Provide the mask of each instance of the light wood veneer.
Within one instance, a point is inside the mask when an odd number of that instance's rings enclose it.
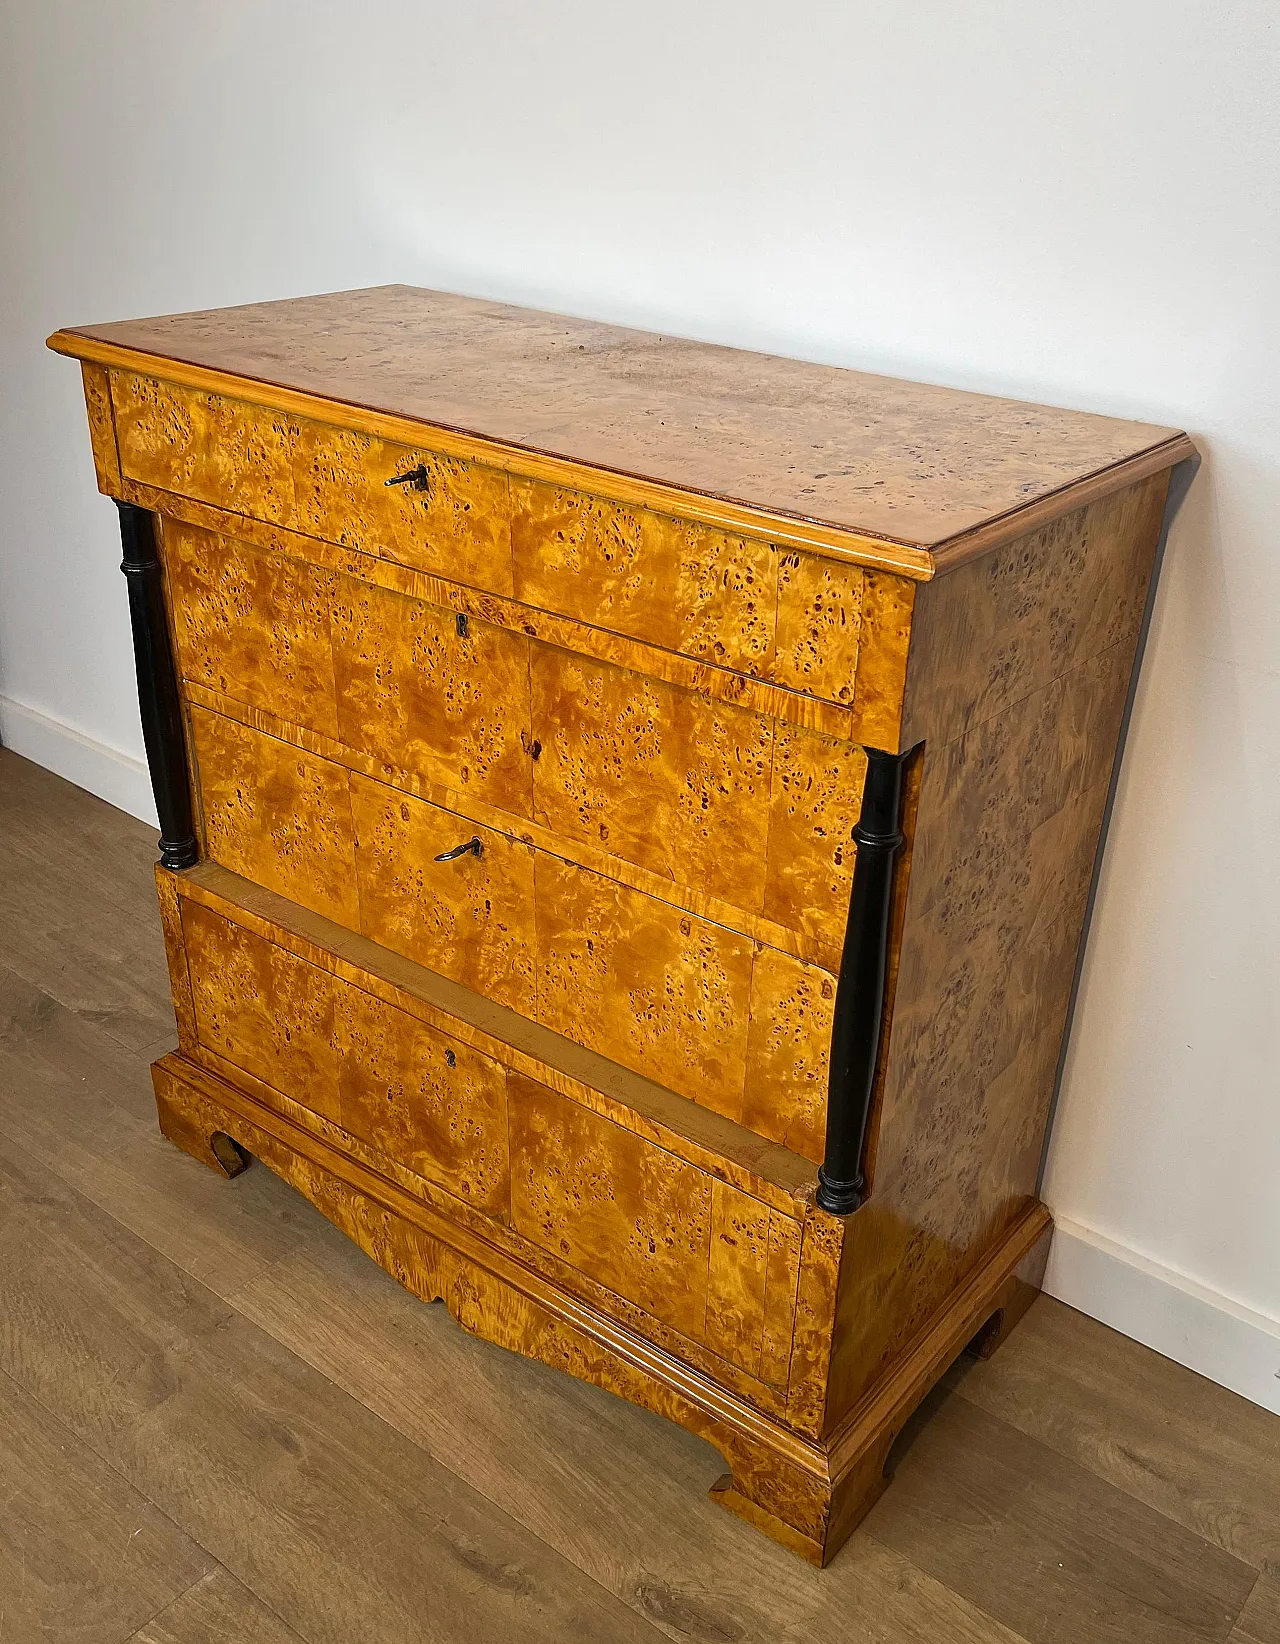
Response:
[[[225,1173],[252,1154],[292,1182],[416,1295],[444,1301],[466,1329],[621,1393],[711,1439],[731,1467],[715,1498],[814,1562],[826,1561],[881,1490],[891,1441],[953,1357],[981,1331],[992,1348],[1037,1292],[1050,1222],[1034,1195],[1089,893],[1174,465],[1193,453],[1177,432],[901,383],[396,287],[58,333],[50,345],[81,360],[98,485],[135,521],[157,518],[156,565],[138,538],[136,576],[163,576],[163,623],[134,630],[154,758],[189,782],[200,862],[157,874],[180,1045],[154,1067],[161,1126],[176,1143]],[[881,754],[902,760],[901,841],[882,914],[888,933],[858,1209],[838,1216],[820,1206],[814,1168],[830,1154],[831,1040],[853,985],[860,819]],[[168,732],[146,668],[172,649],[180,706]]]

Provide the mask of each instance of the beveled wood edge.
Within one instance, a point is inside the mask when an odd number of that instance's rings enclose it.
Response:
[[[1135,484],[1199,453],[1189,435],[1178,434],[1129,458],[1098,471],[970,530],[935,544],[931,550],[935,576],[942,575],[1034,531],[1062,516]]]
[[[1052,1224],[1051,1213],[1041,1201],[1029,1203],[860,1401],[825,1440],[834,1482],[851,1472],[883,1436],[911,1414],[951,1362],[973,1338],[990,1313],[991,1301]]]
[[[461,1224],[449,1220],[394,1182],[175,1050],[154,1062],[152,1072],[190,1086],[207,1100],[255,1126],[292,1153],[333,1176],[355,1192],[414,1225],[584,1335],[645,1376],[669,1388],[718,1425],[779,1456],[796,1469],[824,1481],[827,1475],[825,1450],[665,1350],[633,1332]],[[468,1322],[467,1329],[483,1337],[485,1331]]]
[[[620,503],[640,506],[733,533],[763,538],[780,545],[804,549],[835,560],[893,572],[915,581],[928,580],[934,573],[932,554],[918,546],[675,486],[624,471],[602,468],[423,420],[393,415],[365,405],[298,391],[267,380],[236,375],[173,358],[105,342],[63,328],[46,339],[52,351],[111,368],[134,371],[163,380],[412,445],[424,444],[423,429],[430,430],[430,445],[446,455],[589,492]]]
[[[182,678],[183,697],[189,705],[327,761],[399,794],[406,794],[453,813],[462,822],[482,826],[600,878],[621,885],[825,972],[834,980],[840,957],[839,942],[812,936],[616,856],[559,833],[539,822],[359,752],[346,744],[192,680]]]
[[[815,1168],[812,1162],[724,1116],[686,1098],[425,967],[212,862],[206,861],[172,877],[179,897],[188,897],[356,988],[410,1014],[494,1060],[547,1086],[797,1221],[810,1214]]]
[[[755,536],[836,560],[893,572],[914,581],[927,581],[1030,532],[1050,520],[1197,454],[1191,438],[1183,432],[964,532],[926,546],[867,533],[675,486],[623,471],[602,468],[430,422],[387,413],[365,405],[294,390],[265,379],[246,377],[103,341],[63,327],[45,342],[55,352],[103,367],[137,371],[183,385],[410,444],[423,444],[421,430],[431,429],[431,443],[444,454],[587,491],[621,503],[646,507],[730,532]]]

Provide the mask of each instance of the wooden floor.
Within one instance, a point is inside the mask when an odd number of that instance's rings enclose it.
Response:
[[[403,1644],[431,1641],[654,1640],[1053,1644],[1191,1639],[1280,1644],[1280,1420],[1045,1298],[990,1364],[960,1361],[903,1448],[893,1486],[827,1572],[817,1573],[707,1501],[706,1488],[724,1468],[710,1447],[645,1412],[465,1336],[442,1309],[415,1302],[261,1165],[229,1184],[170,1147],[155,1131],[147,1065],[175,1042],[151,881],[152,831],[0,749],[0,1642],[103,1644]]]

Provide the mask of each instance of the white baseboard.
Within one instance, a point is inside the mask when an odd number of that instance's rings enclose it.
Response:
[[[1044,1287],[1049,1294],[1274,1413],[1280,1414],[1280,1320],[1253,1310],[1082,1225],[1057,1219]]]
[[[87,736],[68,725],[0,693],[0,745],[52,771],[111,804],[153,826],[158,826],[148,771],[143,761]]]

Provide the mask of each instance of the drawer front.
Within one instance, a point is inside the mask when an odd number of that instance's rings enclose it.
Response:
[[[476,618],[460,624],[454,612],[341,573],[169,520],[164,527],[165,559],[181,677],[332,739],[444,789],[470,794],[521,817],[531,815],[532,761],[529,756],[529,640]]]
[[[460,620],[452,611],[343,575],[336,580],[336,600],[331,621],[340,741],[385,763],[526,818],[532,811],[532,762],[529,753],[529,640],[477,619]]]
[[[362,934],[532,1018],[535,1012],[534,852],[531,846],[430,803],[353,774],[350,783]],[[436,857],[474,843],[479,844],[441,863]]]
[[[777,589],[777,552],[763,540],[728,536],[708,527],[546,483],[513,477],[511,484],[512,550],[516,597],[524,603],[559,612],[605,628],[744,673],[768,678],[772,670]]]
[[[712,1179],[703,1172],[533,1080],[514,1074],[509,1083],[511,1147],[517,1165],[512,1176],[512,1223],[519,1233],[692,1339],[703,1340],[706,1321],[706,1274],[709,1267]]]
[[[558,835],[649,870],[693,893],[705,892],[745,911],[763,916],[808,938],[816,956],[837,967],[847,918],[854,856],[852,833],[860,808],[867,759],[859,747],[750,710],[706,699],[659,680],[534,642],[531,646],[532,734],[541,751],[534,765],[533,819]]]
[[[128,479],[273,524],[292,528],[295,518],[292,447],[295,425],[286,415],[228,397],[186,388],[131,373],[111,372],[111,390],[121,471]]]
[[[768,918],[811,939],[821,959],[838,969],[848,914],[856,849],[851,834],[860,812],[867,758],[859,747],[783,722],[775,723],[770,811],[763,908]]]
[[[190,718],[197,784],[208,855],[223,866],[355,931],[360,928],[355,866],[355,840],[347,771],[330,761],[260,733],[226,717],[193,706]]]
[[[308,729],[450,793],[479,799],[517,818],[530,816],[572,848],[576,842],[804,934],[825,963],[837,965],[852,881],[851,832],[860,804],[866,757],[853,745],[472,619],[460,635],[455,613],[349,576],[168,520],[163,540],[181,677]],[[305,764],[281,758],[277,782],[298,785]],[[218,824],[220,839],[249,821],[227,813]],[[219,815],[235,790],[209,796]],[[281,801],[297,802],[287,785],[275,789]],[[331,821],[326,837],[346,833],[339,821]]]
[[[202,1046],[336,1124],[341,1120],[339,1063],[335,1033],[335,985],[331,975],[232,923],[201,905],[184,898],[181,903],[183,939],[186,951],[198,1037]]]
[[[333,573],[298,560],[263,552],[244,543],[170,520],[164,521],[163,546],[179,668],[182,678],[265,710],[325,736],[336,737],[339,731],[330,628],[336,581]]]
[[[182,918],[200,1044],[415,1173],[505,1220],[509,1203],[505,1071],[499,1063],[186,898]]]
[[[484,1052],[291,951],[280,943],[187,895],[180,895],[181,927],[191,981],[199,1044],[220,1070],[239,1069],[272,1090],[322,1118],[399,1168],[434,1183],[510,1230],[500,1236],[522,1258],[634,1326],[653,1334],[650,1319],[776,1388],[787,1385],[796,1312],[801,1223],[604,1116]]]
[[[760,911],[764,893],[774,721],[750,710],[706,699],[656,679],[534,642],[531,647],[532,727],[542,751],[534,765],[534,818],[565,838],[581,840],[683,885],[697,887],[750,911]]]
[[[865,575],[863,568],[776,546],[762,539],[729,535],[703,525],[546,483],[512,477],[511,486],[511,536],[515,594],[518,599],[671,650],[841,704],[853,704],[860,646]]]
[[[535,869],[539,952],[538,1006],[540,1019],[552,1029],[728,1117],[740,1119],[746,1074],[747,1032],[754,944],[751,939],[546,853],[538,853]]]
[[[822,1158],[835,977],[818,967],[542,851],[535,858],[538,963],[537,1006],[539,1020],[555,1031],[817,1162]]]
[[[526,1076],[508,1075],[512,1222],[518,1233],[656,1318],[765,1380],[785,1385],[795,1316],[800,1225]]]
[[[532,1016],[534,1008],[533,848],[459,815],[348,771],[345,767],[203,709],[192,708],[191,716],[208,855],[221,865],[489,997]],[[434,857],[474,838],[482,848],[441,864]]]
[[[506,474],[500,470],[302,419],[298,423],[294,444],[295,528],[310,535],[500,594],[512,593],[508,484]]]
[[[508,485],[503,471],[284,414],[248,402],[118,371],[110,379],[122,475],[144,484],[498,593],[510,594],[512,587]]]

